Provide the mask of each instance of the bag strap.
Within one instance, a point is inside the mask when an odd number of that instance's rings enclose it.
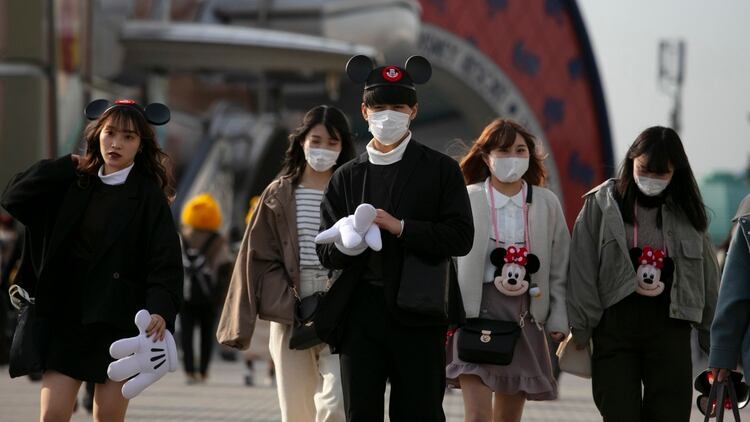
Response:
[[[302,298],[298,290],[289,277],[287,280],[288,287],[297,302],[301,302]],[[328,271],[327,278],[328,278],[324,292],[327,292],[330,288],[332,286],[333,274],[334,271],[329,269]]]
[[[716,416],[716,422],[723,422],[724,418],[724,402],[728,395],[731,406],[735,422],[741,422],[738,406],[736,392],[730,377],[721,382],[716,381],[712,384],[707,403],[707,407],[704,418],[704,422],[708,422],[715,408]]]

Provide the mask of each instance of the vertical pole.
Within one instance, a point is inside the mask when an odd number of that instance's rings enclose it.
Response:
[[[48,98],[47,111],[49,120],[47,153],[48,157],[57,158],[58,135],[57,90],[57,40],[55,16],[55,2],[52,0],[43,0],[46,4],[46,31],[48,47],[46,73],[48,80]]]

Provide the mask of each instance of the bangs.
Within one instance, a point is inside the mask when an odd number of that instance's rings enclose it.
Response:
[[[405,104],[412,107],[417,103],[417,96],[415,91],[403,87],[395,86],[380,86],[363,91],[363,103],[368,107],[380,105],[390,105]]]
[[[677,166],[671,163],[670,157],[671,155],[669,151],[666,142],[642,142],[638,147],[634,148],[631,154],[631,159],[635,160],[638,157],[643,155],[645,159],[645,170],[650,173],[662,174],[670,172],[670,164],[672,164],[672,168],[676,169]]]
[[[483,133],[479,139],[486,139],[482,148],[484,152],[488,153],[493,150],[510,148],[515,142],[517,136],[520,134],[530,149],[535,146],[534,137],[529,133],[523,132],[517,128],[511,123],[507,121],[500,121],[496,124],[488,126],[485,131],[490,133]]]
[[[129,107],[115,107],[103,116],[101,127],[103,128],[108,125],[113,127],[119,131],[132,132],[136,134],[140,137],[144,137],[144,134],[139,130],[140,128],[137,120],[143,118],[138,111],[130,109]]]
[[[342,141],[341,137],[336,129],[333,125],[329,123],[325,123],[324,126],[326,129],[330,137],[339,141]]]

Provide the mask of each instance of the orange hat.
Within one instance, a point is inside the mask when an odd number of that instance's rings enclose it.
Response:
[[[220,227],[222,218],[220,209],[218,203],[210,194],[204,193],[193,198],[185,204],[181,216],[181,220],[182,224],[193,228],[213,231],[217,231]]]

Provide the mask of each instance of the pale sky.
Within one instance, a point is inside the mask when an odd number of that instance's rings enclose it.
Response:
[[[672,98],[661,92],[657,83],[659,39],[683,37],[687,45],[681,136],[692,167],[698,178],[717,170],[736,172],[746,168],[750,155],[750,13],[750,0],[718,0],[711,2],[695,0],[578,0],[594,51],[604,88],[615,152],[615,159],[618,165],[631,143],[642,130],[651,125],[669,125],[672,106]]]

